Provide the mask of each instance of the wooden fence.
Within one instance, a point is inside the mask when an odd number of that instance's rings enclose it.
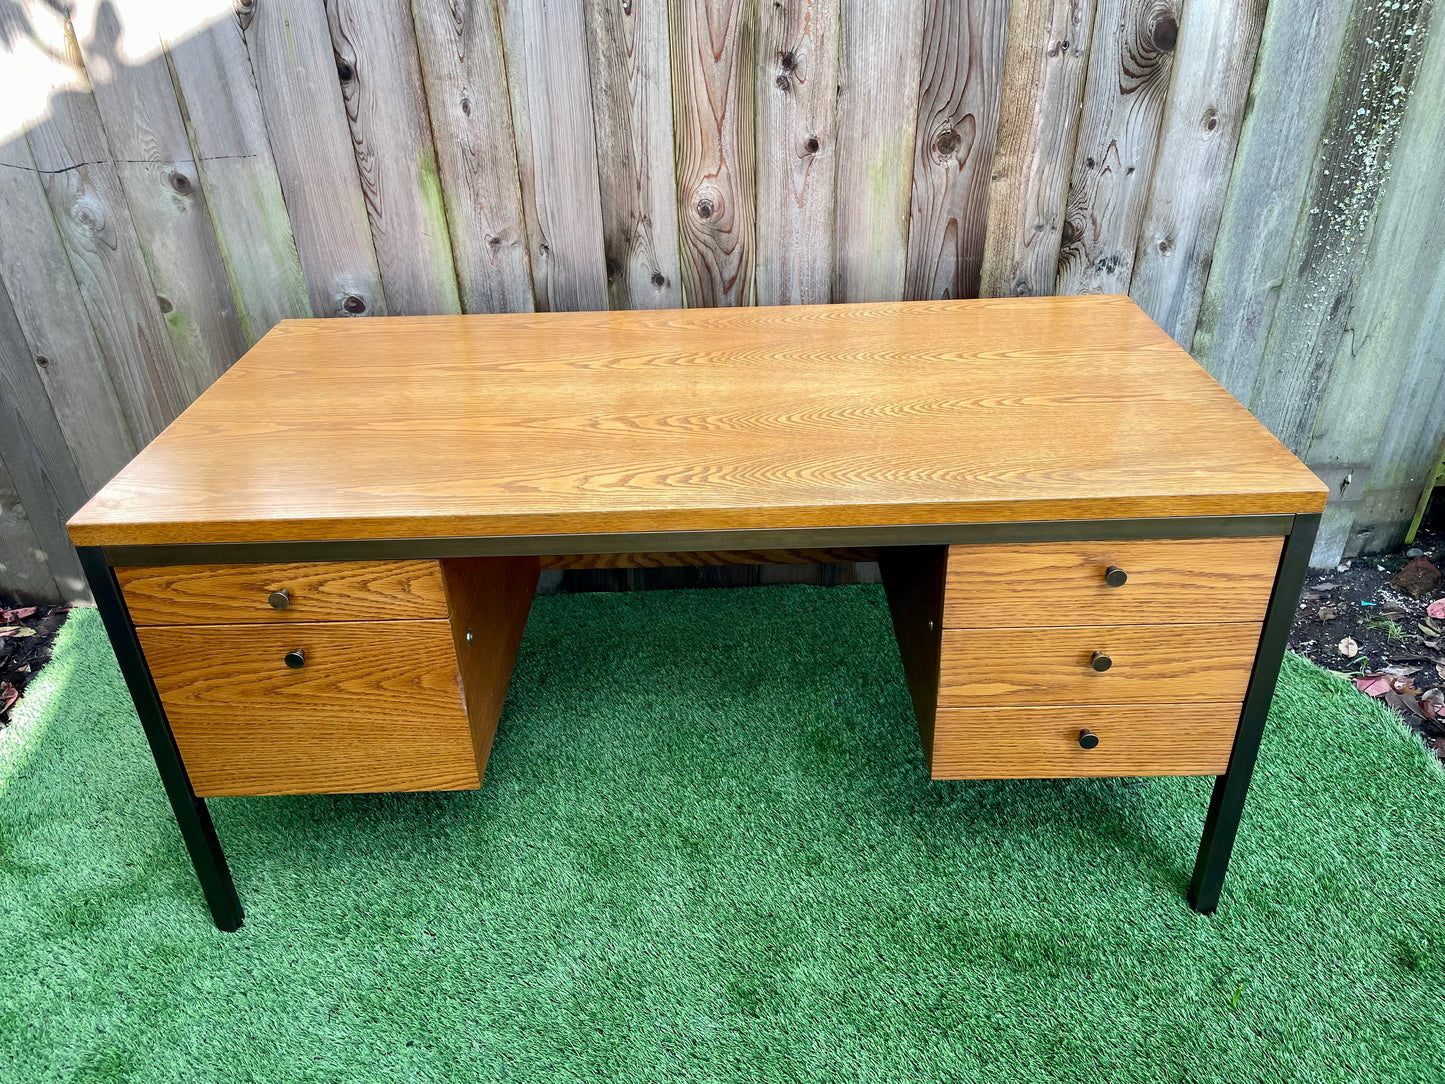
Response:
[[[1396,542],[1410,518],[1445,425],[1445,265],[1431,231],[1445,199],[1445,28],[1432,0],[1234,0],[74,0],[0,0],[0,595],[83,596],[62,520],[275,322],[286,317],[789,303],[1097,291],[1129,293],[1334,487],[1317,561]]]

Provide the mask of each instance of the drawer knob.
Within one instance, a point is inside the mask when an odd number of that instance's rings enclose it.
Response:
[[[1105,580],[1108,586],[1113,587],[1122,587],[1127,581],[1127,573],[1123,569],[1116,566],[1110,566],[1106,569],[1105,576]]]
[[[268,597],[268,601],[271,607],[278,610],[285,610],[289,605],[289,590],[284,588],[271,592]]]
[[[1078,737],[1078,742],[1081,748],[1088,750],[1095,748],[1099,743],[1099,737],[1089,729],[1085,728],[1080,730]]]
[[[1112,665],[1112,658],[1103,651],[1094,651],[1091,660],[1091,666],[1094,671],[1102,673],[1110,669]]]
[[[289,651],[284,657],[284,661],[287,667],[294,669],[299,669],[303,667],[305,663],[305,656],[304,649],[299,648]]]

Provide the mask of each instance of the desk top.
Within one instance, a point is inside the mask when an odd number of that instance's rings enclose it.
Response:
[[[272,330],[70,520],[70,536],[80,546],[893,525],[1317,512],[1327,488],[1126,296],[1092,296],[766,308],[285,321]]]

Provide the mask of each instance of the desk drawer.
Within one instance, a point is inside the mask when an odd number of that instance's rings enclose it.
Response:
[[[156,625],[306,622],[344,620],[380,621],[447,617],[447,610],[440,567],[435,560],[174,566],[118,568],[116,572],[133,622],[138,626]],[[271,602],[272,593],[285,591],[286,598]]]
[[[478,762],[463,701],[452,631],[446,620],[275,625],[149,627],[137,632],[192,783],[199,795],[325,793],[476,788],[480,784]],[[299,669],[288,666],[287,654],[300,649]]]
[[[938,707],[1018,707],[1040,705],[1239,702],[1243,699],[1261,633],[1259,624],[1198,624],[1161,626],[1127,625],[1089,627],[944,630],[942,637]],[[1103,673],[1092,668],[1095,651],[1107,655],[1111,664]]]
[[[1221,774],[1226,770],[1241,709],[1241,703],[1185,705],[1172,704],[1003,708],[957,708],[938,711],[930,770],[934,779],[1043,778],[1099,776]],[[1086,729],[1098,738],[1097,744],[1087,749],[1080,744],[1080,733]]]
[[[1230,539],[1121,541],[952,546],[949,551],[943,619],[945,628],[1041,627],[1104,624],[1176,624],[1210,622],[1262,622],[1284,542],[1280,537]],[[1123,570],[1125,583],[1111,587],[1105,576],[1110,567]]]

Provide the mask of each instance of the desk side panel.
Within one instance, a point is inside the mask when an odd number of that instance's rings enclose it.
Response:
[[[537,557],[452,558],[441,562],[450,615],[452,633],[475,756],[477,779],[482,779],[541,571]]]

